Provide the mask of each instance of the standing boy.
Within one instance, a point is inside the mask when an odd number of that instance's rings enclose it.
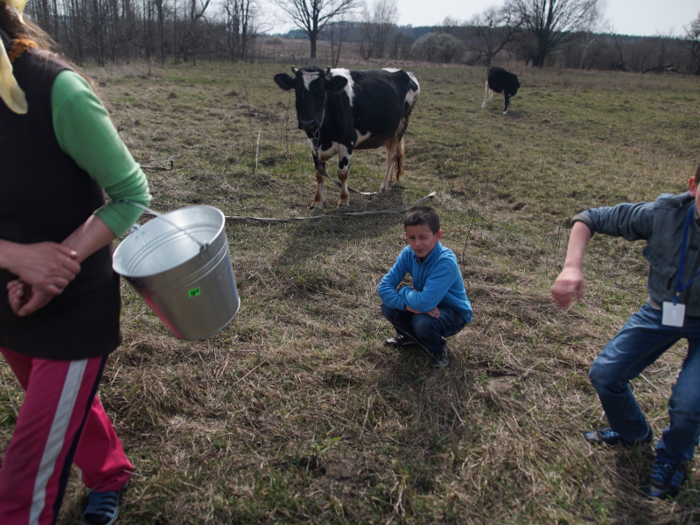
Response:
[[[454,253],[439,242],[443,234],[437,212],[426,205],[410,208],[404,220],[405,235],[409,244],[399,255],[393,267],[383,278],[378,288],[378,293],[382,300],[382,313],[392,324],[397,332],[396,336],[386,340],[385,346],[401,347],[418,344],[428,350],[432,368],[447,367],[449,360],[445,338],[457,334],[472,318],[472,309],[466,294],[461,273]],[[411,275],[412,287],[397,288],[407,273]]]
[[[657,444],[655,467],[641,488],[647,495],[662,499],[677,495],[687,473],[700,433],[700,285],[700,218],[697,210],[700,205],[700,165],[695,176],[689,180],[689,191],[680,195],[661,194],[654,202],[619,205],[588,210],[574,217],[564,268],[552,287],[552,295],[562,308],[568,307],[573,298],[582,298],[584,286],[582,263],[585,247],[595,232],[622,237],[631,241],[645,239],[647,244],[642,253],[649,263],[648,284],[649,298],[640,310],[634,314],[593,363],[589,375],[605,411],[610,427],[584,433],[588,442],[616,447],[628,447],[652,442],[653,434],[629,386],[629,381],[635,378],[681,338],[688,339],[688,352],[669,400],[670,421]]]

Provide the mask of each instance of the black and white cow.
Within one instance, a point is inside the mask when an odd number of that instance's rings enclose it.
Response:
[[[510,98],[516,94],[520,86],[517,75],[499,67],[492,67],[489,70],[485,87],[485,98],[481,108],[486,108],[488,102],[493,96],[494,92],[503,93],[504,99],[504,104],[503,115],[506,115],[510,101]]]
[[[274,80],[281,89],[288,90],[295,89],[298,127],[306,132],[311,149],[316,170],[317,192],[309,208],[322,208],[324,203],[324,184],[325,162],[335,154],[339,156],[337,176],[341,184],[338,206],[347,206],[349,202],[347,182],[350,161],[354,150],[377,148],[383,145],[387,151],[387,167],[380,191],[388,191],[391,186],[392,173],[395,166],[397,183],[403,174],[404,141],[403,137],[408,124],[408,120],[420,90],[419,83],[413,74],[398,69],[366,70],[362,71],[305,66],[299,69],[292,67],[293,77],[283,73],[275,75]]]

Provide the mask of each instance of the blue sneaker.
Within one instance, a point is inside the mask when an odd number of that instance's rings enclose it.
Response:
[[[678,494],[682,485],[685,480],[688,468],[688,462],[679,462],[673,461],[662,456],[657,455],[654,468],[652,472],[642,486],[642,491],[650,497],[657,498],[662,500],[669,497],[673,498]]]
[[[88,498],[88,503],[83,513],[84,525],[113,525],[116,521],[119,514],[121,496],[128,486],[128,482],[117,492],[102,492],[90,491]]]
[[[584,437],[589,443],[597,445],[604,444],[612,447],[627,448],[631,447],[637,444],[643,444],[650,443],[653,437],[651,431],[647,435],[644,439],[636,441],[630,441],[620,435],[609,427],[584,432]]]

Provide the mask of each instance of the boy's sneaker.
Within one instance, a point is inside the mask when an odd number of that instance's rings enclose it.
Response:
[[[650,431],[644,439],[637,441],[630,441],[624,438],[618,433],[613,430],[609,427],[588,431],[583,433],[584,437],[589,443],[597,445],[605,444],[612,447],[627,448],[631,447],[637,444],[643,444],[650,443],[653,437]]]
[[[448,366],[449,362],[447,347],[446,347],[436,352],[429,352],[430,362],[431,368],[440,368]]]
[[[680,488],[685,480],[688,467],[688,462],[676,462],[661,456],[657,455],[654,468],[652,472],[642,486],[643,492],[651,497],[662,499],[669,497],[674,498],[679,492]]]
[[[385,341],[383,345],[398,348],[411,346],[415,346],[417,344],[415,340],[405,335],[397,335],[390,338]]]
[[[88,503],[83,513],[84,525],[113,525],[116,521],[119,514],[121,496],[128,486],[128,482],[117,492],[102,492],[90,491],[88,498]]]

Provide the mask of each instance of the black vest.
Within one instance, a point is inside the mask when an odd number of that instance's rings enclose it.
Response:
[[[28,111],[26,115],[16,115],[0,101],[0,239],[25,244],[47,241],[60,243],[105,202],[103,190],[69,156],[62,152],[54,133],[51,103],[51,92],[55,77],[69,66],[41,51],[29,50],[13,63],[14,75],[27,97]],[[107,355],[120,344],[119,319],[120,304],[119,279],[111,267],[111,245],[100,250],[81,263],[81,271],[63,292],[33,314],[20,318],[10,310],[5,284],[18,277],[5,270],[0,270],[0,346],[28,356],[64,360],[72,360]],[[10,42],[6,33],[0,31],[3,43],[9,50]]]

